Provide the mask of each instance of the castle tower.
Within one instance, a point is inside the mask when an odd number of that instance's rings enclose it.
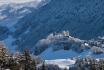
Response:
[[[63,35],[66,37],[69,37],[69,31],[63,31]]]

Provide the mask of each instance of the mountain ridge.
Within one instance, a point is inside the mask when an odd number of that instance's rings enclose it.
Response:
[[[18,45],[19,49],[21,46],[21,50],[22,50],[27,47],[31,48],[35,47],[36,43],[40,40],[46,37],[51,33],[56,32],[60,32],[64,30],[68,30],[71,34],[73,36],[82,39],[87,40],[98,37],[99,36],[103,36],[104,32],[103,28],[104,26],[103,24],[104,18],[103,19],[104,11],[103,12],[104,6],[103,5],[104,1],[102,0],[97,1],[95,0],[87,0],[89,1],[81,0],[74,1],[72,0],[64,0],[66,1],[60,0],[51,0],[51,1],[43,6],[38,8],[39,9],[32,10],[31,13],[30,13],[26,15],[20,19],[19,20],[14,26],[15,30],[14,29],[11,35],[16,39],[14,43],[13,41],[13,44]]]
[[[103,36],[104,33],[103,28],[103,20],[104,18],[102,17],[104,13],[103,8],[103,2],[102,0],[98,1],[94,0],[87,1],[77,0],[79,1],[68,0],[62,1],[64,0],[51,0],[49,3],[44,6],[40,8],[36,11],[34,13],[34,11],[26,16],[24,16],[28,18],[24,18],[20,20],[19,24],[17,24],[17,26],[24,25],[26,26],[21,26],[21,28],[17,28],[17,30],[18,31],[14,32],[14,37],[21,38],[25,41],[24,42],[20,41],[19,44],[20,47],[25,46],[26,48],[26,45],[30,47],[30,48],[35,46],[36,42],[42,38],[46,37],[49,33],[55,32],[59,32],[65,30],[69,30],[69,31],[72,35],[81,39],[90,39],[95,38],[99,36]],[[28,30],[28,27],[30,32],[29,32],[26,34],[23,33],[27,30]],[[23,29],[25,30],[21,31],[19,30]],[[27,29],[24,29],[25,27]],[[32,43],[27,43],[30,42]]]

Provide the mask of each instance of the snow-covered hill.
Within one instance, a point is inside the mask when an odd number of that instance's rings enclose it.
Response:
[[[46,60],[59,59],[66,59],[76,57],[78,57],[78,53],[74,51],[70,50],[65,51],[67,50],[65,50],[53,51],[52,48],[48,48],[47,50],[43,52],[40,56],[44,59]]]
[[[104,36],[104,23],[103,25],[104,19],[104,0],[20,0],[22,1],[14,0],[8,0],[8,2],[3,0],[0,0],[0,41],[4,41],[4,42],[9,50],[10,49],[13,53],[17,47],[21,52],[25,49],[23,48],[29,48],[30,51],[35,54],[38,55],[44,59],[45,59],[47,64],[54,64],[58,65],[62,68],[68,67],[76,62],[74,61],[76,60],[72,60],[73,58],[90,56],[97,58],[104,58],[104,37],[101,36]],[[102,37],[99,39],[97,39],[99,35],[100,36]]]
[[[57,33],[56,35],[50,34],[47,38],[43,39],[38,42],[36,48],[37,46],[39,47],[34,49],[37,51],[42,51],[40,50],[46,48],[46,50],[42,52],[39,56],[44,59],[47,64],[53,64],[57,65],[61,68],[63,69],[65,68],[69,69],[70,67],[74,66],[74,65],[76,62],[76,60],[86,58],[94,58],[96,60],[103,59],[104,57],[104,46],[103,48],[104,42],[104,38],[102,37],[97,38],[99,39],[87,40],[81,40],[77,38],[75,38],[71,36],[67,33],[70,33],[68,32],[63,35],[64,31],[63,33]],[[47,46],[49,47],[46,47]]]
[[[33,8],[34,2],[28,2],[28,1],[25,3],[15,4],[8,6],[8,8],[3,12],[7,14],[6,16],[3,13],[3,17],[0,18],[5,19],[0,23],[7,23],[10,28],[12,25],[10,26],[10,22],[18,22],[15,24],[13,23],[13,25],[14,27],[7,30],[6,33],[0,35],[2,38],[2,35],[6,35],[3,39],[7,38],[8,33],[9,35],[10,33],[15,40],[12,44],[17,45],[21,51],[25,48],[28,47],[31,49],[36,46],[36,44],[39,40],[44,38],[49,34],[53,32],[59,32],[65,30],[70,30],[68,31],[72,34],[71,35],[81,39],[90,39],[95,38],[98,36],[103,36],[104,32],[103,16],[104,14],[104,1],[102,0],[96,1],[98,0],[89,0],[85,1],[81,0],[76,1],[70,0],[50,0],[52,1],[45,0],[45,1],[43,0],[42,5],[40,2],[39,6],[43,5],[41,6],[43,7],[38,7],[38,9],[30,9]],[[8,13],[7,9],[9,8],[10,10],[11,6],[12,6],[16,9],[17,14],[12,13]],[[10,20],[4,21],[8,18],[5,17],[9,14],[9,18],[12,18],[12,20]],[[14,16],[10,16],[11,14],[13,14]],[[15,5],[18,6],[18,7],[14,7]],[[20,9],[21,5],[23,7]],[[15,16],[16,15],[16,19],[15,21]],[[7,24],[4,24],[4,25],[5,26]],[[1,31],[4,32],[5,30]],[[35,6],[36,7],[37,3]],[[14,12],[16,11],[11,11]],[[22,11],[22,16],[21,14]],[[31,3],[32,5],[30,5]],[[33,6],[31,7],[29,6]],[[19,9],[17,8],[19,7]],[[29,7],[29,11],[28,9]],[[8,32],[9,30],[9,33]]]
[[[64,69],[65,68],[69,69],[69,66],[73,66],[71,65],[75,64],[75,60],[67,59],[57,59],[53,60],[46,60],[44,61],[48,64],[52,64],[57,65],[61,68]]]
[[[28,46],[31,48],[35,47],[35,45],[38,41],[39,40],[45,37],[49,34],[53,32],[59,32],[65,30],[69,30],[70,34],[81,39],[90,39],[95,38],[99,36],[103,36],[104,32],[104,27],[103,29],[104,24],[103,23],[104,7],[103,5],[104,1],[102,0],[97,1],[95,0],[85,0],[87,1],[80,0],[76,1],[70,0],[51,0],[49,3],[35,11],[23,18],[14,26],[16,26],[16,30],[13,34],[13,35],[18,41],[18,46],[23,48],[20,49],[22,49]]]
[[[38,48],[35,48],[36,52],[35,53],[39,51],[43,51],[40,49],[45,49],[43,48],[47,49],[40,54],[40,55],[42,58],[50,60],[55,59],[62,59],[75,58],[79,58],[77,57],[83,58],[87,56],[91,56],[95,58],[104,58],[104,46],[103,48],[104,40],[102,36],[101,38],[96,40],[97,39],[91,40],[81,40],[77,38],[73,37],[68,34],[70,32],[61,32],[63,33],[58,33],[55,35],[50,34],[46,39],[43,39],[38,42],[40,43],[36,43],[39,45],[35,46]],[[49,47],[46,47],[47,46]]]
[[[62,59],[76,58],[81,57],[79,58],[83,58],[87,56],[91,56],[95,58],[104,58],[104,54],[92,54],[94,53],[90,50],[86,50],[80,53],[76,52],[72,50],[65,50],[61,49],[63,50],[53,51],[52,48],[49,48],[46,50],[41,54],[40,55],[43,59],[48,60]]]
[[[3,0],[0,0],[0,41],[4,41],[6,45],[9,49],[16,48],[13,46],[13,42],[16,40],[13,36],[13,31],[14,33],[16,29],[15,24],[19,24],[18,23],[20,20],[22,18],[28,14],[32,13],[33,11],[34,9],[34,11],[43,6],[49,2],[48,0],[24,0],[26,1],[22,0],[18,1],[19,0],[5,0],[7,1]],[[19,28],[21,26],[20,24]],[[15,46],[17,46],[16,44]]]
[[[19,21],[19,19],[20,19],[26,15],[27,14],[31,13],[33,11],[31,10],[37,9],[37,8],[42,6],[46,4],[44,3],[47,1],[43,0],[32,0],[28,1],[30,0],[24,1],[25,0],[21,1],[12,0],[8,1],[0,0],[1,4],[0,2],[0,25],[9,27],[10,28],[11,27]]]

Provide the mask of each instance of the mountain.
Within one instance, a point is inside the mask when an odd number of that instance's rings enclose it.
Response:
[[[103,28],[104,26],[103,22],[104,20],[103,16],[104,14],[104,7],[103,5],[104,1],[102,0],[97,1],[95,0],[86,0],[88,1],[82,0],[75,0],[77,1],[69,0],[50,0],[52,1],[45,0],[46,4],[41,7],[39,7],[36,9],[32,9],[31,13],[28,13],[20,18],[19,19],[13,26],[13,29],[9,30],[10,35],[16,40],[13,43],[12,41],[12,45],[15,45],[20,49],[18,50],[22,50],[27,47],[27,48],[32,49],[36,46],[36,44],[39,40],[44,38],[48,35],[53,32],[59,32],[64,30],[68,30],[72,36],[82,39],[88,40],[94,38],[98,37],[99,36],[103,36],[104,32]],[[23,14],[25,14],[24,12]],[[8,35],[7,33],[6,35]]]
[[[103,36],[104,32],[104,25],[103,23],[104,19],[103,14],[104,16],[104,7],[103,5],[104,1],[102,0],[97,1],[95,0],[75,0],[77,1],[69,0],[51,0],[50,2],[42,7],[35,11],[35,10],[31,13],[27,15],[23,18],[15,25],[16,29],[17,30],[13,33],[13,37],[17,39],[15,43],[22,49],[26,47],[32,48],[36,46],[35,45],[40,39],[44,38],[49,34],[53,32],[59,32],[65,30],[69,30],[70,34],[81,39],[90,39],[95,38],[99,36]]]
[[[4,42],[7,49],[11,52],[15,53],[17,49],[21,52],[25,51],[23,50],[25,49],[29,49],[30,53],[32,53],[31,57],[35,58],[34,54],[37,55],[44,60],[45,60],[46,64],[51,65],[55,65],[55,68],[57,68],[57,64],[60,68],[64,69],[65,68],[69,69],[71,66],[73,69],[74,65],[75,67],[81,63],[82,65],[82,62],[85,63],[82,67],[87,66],[88,68],[92,68],[88,66],[91,66],[92,62],[98,60],[97,63],[101,62],[100,59],[104,58],[104,23],[103,25],[104,19],[104,1],[102,0],[20,0],[22,1],[15,0],[11,0],[7,2],[3,0],[0,0],[4,2],[1,6],[1,2],[0,5],[0,41],[4,41],[0,43]],[[40,65],[36,67],[40,68],[41,64],[38,64]],[[91,60],[94,58],[96,60]]]
[[[17,22],[24,17],[26,15],[32,13],[32,11],[34,11],[48,3],[48,0],[28,0],[24,1],[24,0],[19,1],[13,0],[7,1],[1,0],[0,3],[1,1],[0,6],[0,41],[4,41],[7,47],[12,50],[13,47],[14,49],[13,41],[17,40],[13,37],[13,33],[14,33],[16,29],[15,25],[19,23]],[[15,46],[17,46],[16,44]]]
[[[27,14],[31,13],[31,11],[38,8],[39,7],[43,6],[45,3],[45,1],[44,0],[42,1],[32,0],[34,1],[31,1],[23,3],[14,3],[10,2],[12,3],[6,3],[8,4],[4,3],[3,5],[0,5],[0,19],[1,23],[0,21],[0,26],[7,26],[8,28],[13,27],[13,25],[17,23],[19,19],[20,19],[26,15]]]

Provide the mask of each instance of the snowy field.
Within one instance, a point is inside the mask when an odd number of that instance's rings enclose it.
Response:
[[[64,69],[65,68],[69,69],[70,66],[74,64],[75,64],[75,60],[67,59],[57,59],[53,60],[45,60],[47,64],[54,64],[59,66],[59,67]]]

